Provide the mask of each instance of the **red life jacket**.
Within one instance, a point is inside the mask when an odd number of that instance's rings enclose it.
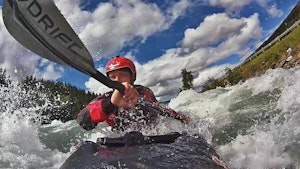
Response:
[[[147,107],[142,105],[143,104],[138,104],[132,108],[128,109],[118,108],[112,105],[108,110],[103,110],[103,106],[104,102],[110,101],[111,96],[112,94],[112,90],[98,97],[89,103],[78,115],[77,120],[80,125],[87,130],[93,129],[99,122],[106,122],[109,126],[113,126],[113,129],[122,130],[130,126],[138,127],[141,126],[145,126],[155,122],[158,116],[157,112],[152,111],[147,109]],[[139,97],[149,102],[154,103],[158,102],[155,97],[153,93],[150,89],[140,85],[135,85],[136,90],[138,91],[140,95]]]

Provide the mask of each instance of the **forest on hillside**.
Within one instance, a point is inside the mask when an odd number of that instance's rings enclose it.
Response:
[[[17,84],[18,88],[25,94],[18,97],[31,97],[29,98],[20,99],[19,103],[14,103],[19,107],[25,108],[36,107],[41,107],[38,109],[36,109],[36,113],[40,115],[42,124],[47,124],[54,120],[59,120],[63,122],[75,119],[79,111],[87,104],[96,97],[96,94],[79,89],[69,84],[64,83],[56,81],[49,81],[35,78],[31,77],[27,77]],[[12,82],[8,75],[7,76],[6,71],[0,68],[0,88],[8,87]],[[4,92],[10,92],[4,89],[3,97],[8,97],[10,96]],[[0,109],[4,111],[7,108],[1,105]]]

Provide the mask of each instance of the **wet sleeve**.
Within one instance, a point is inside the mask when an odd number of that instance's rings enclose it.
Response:
[[[177,112],[172,109],[168,108],[165,108],[168,110],[165,112],[168,112],[167,115],[168,116],[178,120],[184,123],[189,123],[189,116],[187,116],[183,114]]]
[[[89,107],[86,107],[80,111],[77,117],[77,121],[80,126],[86,130],[91,130],[98,124],[94,122],[91,119],[90,115],[90,111]]]
[[[143,92],[142,92],[146,99],[150,102],[158,102],[152,90],[148,88],[144,87],[143,90]]]
[[[158,103],[152,103],[152,109],[158,110],[157,111],[160,115],[173,118],[178,120],[184,123],[188,124],[190,120],[189,116],[179,113],[172,109],[161,105],[157,102]]]
[[[114,113],[114,111],[116,108],[116,106],[115,106],[111,103],[109,98],[105,99],[102,99],[98,101],[92,103],[87,106],[90,110],[90,116],[92,121],[96,123],[102,122],[108,120],[111,113]]]
[[[112,125],[111,119],[109,118],[110,114],[114,113],[116,109],[116,106],[115,106],[111,103],[109,98],[105,99],[101,99],[93,102],[89,104],[83,109],[82,109],[78,115],[77,120],[77,121],[84,129],[89,130],[93,129],[99,122],[107,121],[109,125]]]
[[[110,99],[103,99],[103,101],[101,107],[104,113],[108,115],[111,114],[111,113],[116,111],[117,108],[118,107],[112,104]]]
[[[167,108],[160,105],[151,89],[144,87],[144,89],[143,93],[148,101],[151,102],[153,107],[157,109],[160,113],[162,115],[166,116],[179,120],[184,123],[188,123],[189,121],[189,117],[180,113],[177,112],[170,108]]]

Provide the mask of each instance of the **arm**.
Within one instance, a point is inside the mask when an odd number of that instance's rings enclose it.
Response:
[[[114,124],[114,119],[113,119],[109,117],[113,114],[115,114],[117,108],[110,102],[110,98],[101,98],[101,97],[93,101],[86,106],[85,108],[80,111],[77,117],[77,121],[84,129],[89,130],[93,129],[99,122],[101,122],[105,121],[110,126]]]
[[[182,122],[182,123],[189,124],[190,120],[190,117],[187,115],[182,114],[177,112],[170,108],[167,108],[161,105],[157,102],[158,103],[149,103],[156,109],[158,109],[160,115],[170,117],[178,120]]]
[[[112,91],[111,93],[107,93],[101,96],[93,101],[84,108],[78,115],[77,120],[78,122],[84,129],[89,130],[93,129],[100,122],[101,122],[105,121],[108,125],[112,126],[115,122],[114,116],[115,112],[117,112],[118,107],[122,107],[126,108],[134,106],[136,104],[138,96],[138,93],[134,87],[128,83],[124,82],[126,83],[121,83],[123,84],[125,88],[124,95],[122,94],[117,90]]]
[[[146,100],[141,102],[145,102],[141,104],[145,104],[147,108],[150,108],[151,106],[152,111],[158,111],[159,114],[165,116],[173,118],[179,120],[184,123],[187,124],[190,122],[190,117],[186,115],[179,113],[170,108],[167,108],[159,104],[159,103],[154,95],[154,94],[151,89],[144,87],[143,91],[143,95],[144,95]],[[139,86],[137,87],[141,87],[143,86]]]

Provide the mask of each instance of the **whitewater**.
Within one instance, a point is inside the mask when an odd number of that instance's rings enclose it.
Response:
[[[191,90],[183,91],[167,105],[175,110],[191,115],[191,123],[186,126],[173,119],[162,119],[159,127],[150,131],[144,131],[145,134],[159,134],[173,131],[184,132],[192,134],[201,134],[213,146],[230,168],[247,168],[251,169],[270,168],[292,168],[300,169],[300,67],[289,69],[275,69],[269,70],[263,75],[249,79],[236,85],[219,88],[202,93]],[[0,168],[27,169],[56,169],[65,161],[82,141],[88,140],[95,141],[98,137],[115,135],[104,125],[98,125],[96,129],[88,132],[80,128],[75,120],[64,123],[56,120],[47,125],[39,125],[40,115],[35,112],[52,104],[41,94],[37,96],[47,101],[40,107],[31,105],[33,94],[38,95],[34,89],[26,90],[20,88],[13,80],[11,84],[0,86],[0,137]]]

